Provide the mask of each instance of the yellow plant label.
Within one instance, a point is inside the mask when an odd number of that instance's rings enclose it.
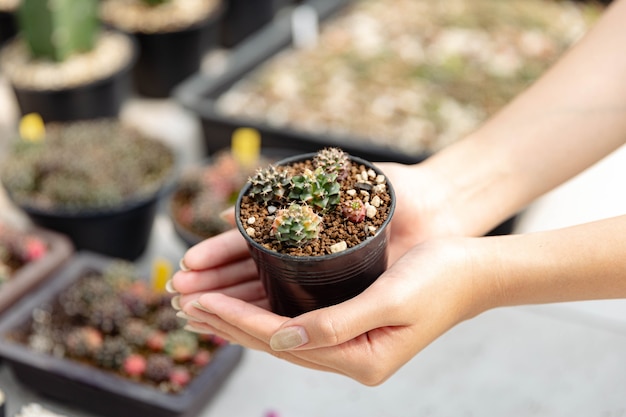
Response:
[[[156,259],[153,263],[152,274],[152,278],[151,282],[153,290],[160,292],[164,292],[168,281],[171,278],[173,269],[172,264],[168,261],[164,259]]]
[[[38,113],[30,113],[23,116],[20,121],[19,126],[19,131],[20,137],[24,140],[31,141],[35,142],[43,140],[45,136],[45,128],[44,121]]]
[[[231,151],[235,159],[243,166],[251,166],[257,163],[260,154],[261,144],[261,138],[260,134],[256,129],[248,128],[238,128],[233,133],[231,140]]]

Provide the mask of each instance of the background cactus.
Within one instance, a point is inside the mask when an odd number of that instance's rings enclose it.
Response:
[[[326,172],[321,166],[312,171],[307,169],[302,175],[297,175],[292,178],[292,188],[289,195],[289,198],[313,205],[323,210],[328,210],[335,207],[340,202],[340,192],[341,186],[337,178],[338,176],[336,172]]]
[[[171,0],[142,0],[143,2],[144,3],[151,6],[157,6],[168,2]]]
[[[272,235],[279,241],[291,246],[300,246],[310,241],[318,238],[322,225],[322,217],[317,214],[311,206],[292,203],[289,207],[278,211],[272,225]]]
[[[94,47],[100,27],[98,16],[98,0],[23,0],[18,12],[18,20],[21,34],[27,43],[32,54],[36,58],[48,59],[59,62],[64,60],[73,54],[90,51]]]

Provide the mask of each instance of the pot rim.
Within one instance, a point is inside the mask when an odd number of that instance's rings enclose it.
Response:
[[[364,240],[357,245],[340,252],[316,256],[296,256],[275,251],[268,249],[255,241],[245,232],[245,228],[240,219],[241,211],[240,206],[242,198],[247,194],[251,185],[248,181],[239,193],[235,207],[235,216],[236,226],[248,245],[259,251],[271,255],[276,258],[286,260],[288,259],[293,262],[309,263],[314,262],[320,262],[345,256],[357,251],[366,246],[373,236]],[[391,200],[387,217],[374,236],[384,232],[392,220],[396,204],[396,198],[394,189],[386,174],[371,162],[356,156],[348,154],[349,159],[353,162],[364,165],[372,169],[378,174],[384,175],[387,180],[386,184]],[[291,163],[313,158],[318,153],[316,152],[294,155],[278,161],[273,165],[280,166],[288,165]]]

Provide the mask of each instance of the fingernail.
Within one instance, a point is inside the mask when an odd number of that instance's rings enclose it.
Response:
[[[219,218],[223,220],[224,221],[229,222],[230,220],[233,216],[233,207],[230,207],[226,209],[219,213]]]
[[[214,333],[204,328],[202,328],[196,327],[190,324],[187,324],[182,328],[188,331],[200,334],[207,334],[209,335]]]
[[[280,330],[273,335],[270,340],[270,345],[273,350],[280,351],[292,349],[306,344],[309,340],[305,328],[298,326],[288,327]]]
[[[185,264],[184,258],[181,258],[179,262],[179,266],[180,270],[184,272],[188,272],[192,270]]]
[[[194,301],[191,303],[194,308],[198,309],[207,313],[214,314],[210,310],[201,304],[197,301]]]
[[[176,316],[182,319],[199,322],[201,320],[188,314],[182,311],[177,311],[176,314]]]
[[[174,289],[173,284],[171,279],[167,281],[165,287],[166,291],[171,294],[175,294],[178,292]]]
[[[171,300],[171,306],[176,310],[181,310],[180,300],[180,296],[173,296]]]

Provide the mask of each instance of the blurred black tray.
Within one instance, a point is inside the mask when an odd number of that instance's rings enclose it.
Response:
[[[80,363],[73,360],[36,352],[19,343],[7,339],[7,333],[16,328],[26,325],[36,307],[55,299],[59,293],[90,270],[103,270],[113,259],[88,252],[79,252],[69,263],[29,297],[24,299],[3,316],[0,322],[0,356],[18,380],[27,387],[43,395],[103,416],[128,417],[146,416],[155,417],[190,417],[197,414],[215,396],[225,380],[240,361],[243,351],[242,347],[235,345],[221,346],[212,360],[179,394],[167,394],[156,389]]]
[[[265,123],[239,119],[221,114],[216,109],[215,102],[226,91],[261,64],[292,44],[291,13],[284,13],[249,39],[232,50],[226,62],[226,68],[217,75],[202,73],[195,74],[183,82],[174,90],[173,95],[183,106],[200,116],[207,152],[211,154],[221,149],[229,147],[233,131],[239,127],[253,127],[261,133],[263,148],[293,149],[293,154],[314,152],[325,146],[337,146],[349,153],[374,162],[390,161],[410,164],[423,161],[428,155],[418,156],[410,155],[382,146],[360,144],[356,141],[331,135],[319,135],[309,134],[292,129],[272,127]],[[320,20],[327,19],[350,4],[352,0],[309,0],[301,3],[314,8]]]

